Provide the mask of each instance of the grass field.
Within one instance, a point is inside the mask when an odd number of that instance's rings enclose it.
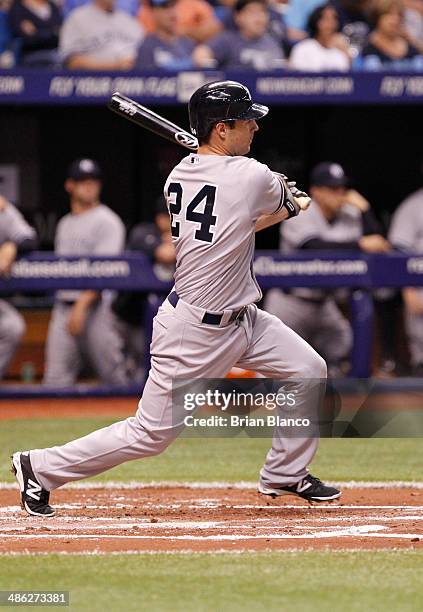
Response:
[[[0,590],[21,589],[70,590],[70,609],[93,612],[107,610],[189,611],[294,610],[299,612],[333,610],[364,610],[415,611],[423,609],[423,548],[422,551],[356,552],[313,551],[280,553],[208,554],[154,554],[87,556],[82,555],[0,556]],[[269,440],[240,437],[233,439],[179,439],[161,456],[128,463],[100,476],[96,480],[236,481],[240,480],[255,481],[269,445]],[[422,480],[421,461],[421,441],[417,439],[321,440],[320,450],[311,471],[320,477],[333,480]],[[113,422],[114,418],[56,419],[2,421],[0,425],[0,481],[13,481],[9,468],[9,455],[15,448],[17,439],[21,449],[59,444]]]
[[[240,555],[227,554],[209,555],[202,554],[87,557],[78,556],[18,557],[0,557],[0,589],[68,590],[70,594],[70,609],[94,612],[106,610],[183,611],[192,612],[228,610],[233,611],[295,610],[303,612],[334,610],[407,612],[420,610],[423,599],[423,554],[412,551],[404,553],[393,552],[383,553],[318,552],[253,554],[247,553]]]
[[[200,481],[255,481],[270,444],[269,439],[239,437],[235,438],[209,438],[206,442],[201,438],[183,438],[176,441],[160,456],[127,463],[99,476],[95,480],[141,480],[149,482],[153,480]],[[340,481],[359,480],[422,480],[421,440],[416,438],[404,439],[374,439],[327,439],[321,441],[319,451],[312,469],[321,478]],[[9,455],[14,451],[60,444],[112,423],[114,419],[97,418],[85,419],[68,418],[64,419],[20,420],[2,421],[0,425],[0,480],[13,480],[9,470]],[[15,447],[18,439],[20,448]]]

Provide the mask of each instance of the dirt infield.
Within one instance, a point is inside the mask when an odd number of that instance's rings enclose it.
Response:
[[[20,511],[18,490],[0,483],[0,554],[12,552],[71,552],[180,551],[238,551],[304,549],[359,549],[423,548],[423,486],[406,487],[373,486],[346,488],[339,503],[310,506],[293,497],[285,497],[274,500],[260,495],[249,485],[204,484],[147,486],[139,483],[124,485],[110,483],[102,488],[88,483],[55,491],[52,496],[52,504],[57,508],[57,515],[49,519],[30,517]],[[31,399],[0,401],[0,421],[12,419],[111,416],[120,418],[135,413],[138,398]]]
[[[252,489],[177,486],[93,488],[64,488],[53,493],[52,502],[58,514],[49,520],[24,515],[18,506],[18,492],[8,488],[0,490],[0,553],[13,552],[80,552],[84,553],[142,551],[242,551],[304,549],[362,549],[423,548],[423,488],[356,488],[345,490],[340,503],[310,506],[293,497],[285,497],[274,500],[260,495]]]
[[[0,400],[0,421],[7,420],[74,417],[76,418],[86,418],[102,416],[106,417],[111,416],[117,419],[133,415],[137,409],[139,399],[134,397],[123,397],[87,398],[79,397],[77,398],[48,398],[14,399]]]

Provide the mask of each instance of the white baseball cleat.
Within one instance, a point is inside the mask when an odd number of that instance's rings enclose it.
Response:
[[[13,454],[11,458],[12,462],[12,470],[18,483],[21,493],[21,507],[30,515],[37,516],[50,517],[54,515],[55,511],[49,504],[49,500],[50,492],[42,488],[41,484],[37,480],[33,472],[30,461],[29,451],[17,452]]]

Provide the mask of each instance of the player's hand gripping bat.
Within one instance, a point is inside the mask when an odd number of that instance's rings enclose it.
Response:
[[[198,149],[198,142],[197,138],[185,130],[144,106],[116,91],[111,97],[109,104],[109,108],[121,116],[150,131],[164,138],[177,143],[188,149],[195,151]],[[295,183],[287,182],[287,185],[301,210],[305,210],[310,203],[310,199],[306,193],[299,190],[295,187]]]

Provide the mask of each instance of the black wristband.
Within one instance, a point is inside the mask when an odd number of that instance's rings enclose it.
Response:
[[[283,204],[283,208],[285,208],[288,212],[288,219],[291,219],[292,217],[296,217],[300,211],[300,207],[294,202],[287,198]]]
[[[273,214],[278,214],[281,209],[285,208],[288,213],[288,219],[294,217],[298,215],[300,211],[300,207],[295,201],[293,196],[288,187],[284,177],[278,173],[273,173],[280,183],[281,189],[281,193],[279,205]]]

